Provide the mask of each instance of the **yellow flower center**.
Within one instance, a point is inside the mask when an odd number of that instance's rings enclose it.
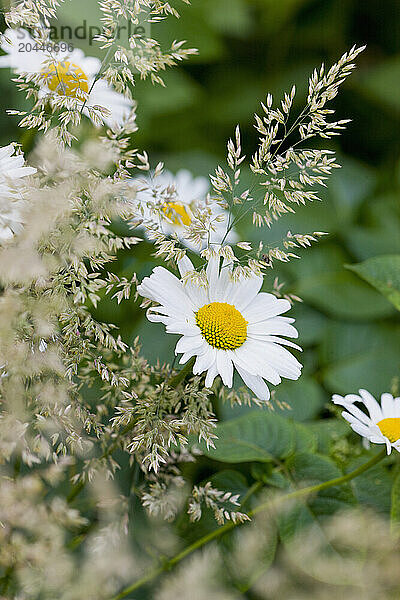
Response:
[[[189,226],[191,223],[191,218],[189,213],[186,207],[182,204],[178,202],[168,202],[162,209],[165,215],[176,225],[184,225]]]
[[[78,90],[88,93],[89,89],[88,82],[88,78],[82,69],[78,66],[65,60],[65,62],[52,63],[45,72],[46,78],[46,83],[49,89],[56,92],[61,95],[82,99],[82,94],[78,94]]]
[[[233,350],[239,347],[246,341],[247,335],[247,322],[239,311],[232,304],[217,302],[213,302],[202,307],[195,314],[196,318],[196,322],[201,331],[202,335],[209,344],[216,348],[227,350]]]
[[[400,418],[385,418],[377,423],[377,425],[384,436],[388,438],[390,442],[394,443],[400,439]]]

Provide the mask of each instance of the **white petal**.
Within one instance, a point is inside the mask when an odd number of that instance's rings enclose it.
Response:
[[[248,340],[245,344],[236,350],[232,351],[232,359],[237,369],[240,368],[255,376],[260,376],[276,386],[282,381],[278,371],[272,366],[269,363],[265,356],[258,351]]]
[[[366,390],[360,388],[359,392],[365,405],[369,412],[372,420],[375,422],[377,422],[383,418],[382,412],[381,408],[375,398]]]
[[[220,257],[214,254],[210,258],[206,270],[206,274],[209,287],[209,298],[210,302],[216,301],[215,294],[218,286],[219,274]]]
[[[350,422],[351,427],[355,432],[364,437],[368,437],[369,433],[369,429],[364,425],[363,425],[359,422]],[[344,414],[342,413],[345,418],[346,418]]]
[[[175,350],[175,354],[184,353],[191,351],[196,350],[201,347],[204,343],[202,336],[198,334],[194,336],[184,336],[178,340]]]
[[[180,280],[163,267],[156,267],[151,276],[144,279],[137,289],[140,295],[156,302],[162,304],[170,310],[172,314],[180,315],[185,314],[193,315],[193,304],[188,296],[185,292]]]
[[[298,333],[296,329],[290,324],[285,321],[282,317],[276,317],[260,322],[256,323],[252,323],[248,325],[247,330],[249,335],[253,334],[258,336],[265,335],[282,335],[294,338],[298,338]]]
[[[250,324],[261,322],[281,314],[289,310],[291,307],[290,303],[284,299],[278,299],[271,294],[265,293],[259,293],[251,303],[244,309],[242,313],[244,317],[248,322]]]
[[[255,275],[249,278],[244,278],[234,284],[230,298],[226,301],[232,304],[241,312],[253,302],[262,286],[263,278]]]
[[[171,334],[176,334],[188,336],[193,336],[198,335],[200,331],[197,325],[188,323],[189,322],[176,321],[176,319],[170,319],[171,323],[167,326],[166,331]]]
[[[264,341],[272,342],[275,343],[290,347],[297,350],[298,351],[302,352],[302,348],[298,345],[288,340],[273,336],[267,336],[264,338],[259,338],[255,336],[251,336],[252,338],[259,339],[264,339]]]
[[[187,272],[195,270],[193,264],[189,258],[185,255],[182,259],[178,261],[178,266],[181,277],[183,277]]]
[[[217,350],[216,355],[216,362],[218,371],[221,377],[224,384],[225,385],[230,388],[232,387],[233,375],[233,366],[231,358],[225,350]]]
[[[193,374],[200,374],[205,371],[210,369],[212,365],[215,365],[216,361],[216,349],[212,348],[211,346],[207,344],[207,347],[203,354],[197,356],[196,361],[193,368]]]
[[[352,403],[347,402],[343,398],[340,402],[339,399],[333,399],[334,403],[343,406],[350,413],[361,422],[367,425],[371,425],[372,423],[371,419],[362,411],[356,406]]]
[[[214,380],[218,373],[216,364],[214,363],[208,370],[205,381],[205,387],[209,388],[213,385]]]
[[[381,401],[382,413],[384,418],[389,417],[389,418],[395,416],[395,405],[394,400],[392,395],[388,393],[385,393],[381,395]]]
[[[240,368],[236,367],[240,376],[247,387],[252,390],[259,400],[267,402],[270,397],[270,393],[268,387],[265,383],[261,377],[252,375],[246,371]]]
[[[146,313],[147,319],[151,322],[160,322],[166,325],[170,322],[170,317],[165,315],[161,315],[156,312],[157,308],[149,308]]]
[[[273,343],[261,342],[253,340],[247,340],[255,355],[262,357],[269,366],[274,368],[281,376],[291,379],[298,379],[301,374],[302,365],[290,352],[281,346]]]

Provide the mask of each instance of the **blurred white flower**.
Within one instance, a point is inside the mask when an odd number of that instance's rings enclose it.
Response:
[[[137,290],[143,296],[161,305],[148,309],[147,316],[150,321],[165,323],[167,333],[182,335],[176,346],[175,353],[182,353],[181,365],[195,356],[196,360],[193,369],[194,375],[207,371],[205,386],[210,387],[218,373],[227,387],[232,387],[234,366],[244,382],[261,401],[268,401],[270,393],[264,379],[277,386],[281,381],[281,376],[295,380],[301,375],[301,365],[293,355],[281,345],[288,345],[300,350],[298,346],[277,336],[283,335],[296,338],[299,334],[291,324],[295,319],[279,316],[292,306],[287,300],[276,298],[273,294],[259,292],[264,278],[255,275],[239,281],[232,280],[230,268],[225,262],[220,271],[220,257],[214,254],[209,260],[206,271],[207,283],[206,287],[199,287],[187,279],[187,273],[195,269],[187,256],[179,262],[180,275],[186,279],[184,284],[164,267],[156,267],[150,277],[145,278]]]
[[[3,39],[1,47],[7,54],[0,57],[0,67],[9,67],[17,73],[42,74],[42,95],[53,92],[59,95],[73,99],[83,106],[83,113],[90,117],[88,109],[100,106],[108,111],[108,115],[97,115],[107,125],[111,127],[122,124],[129,115],[133,107],[133,102],[120,93],[116,92],[105,80],[100,78],[96,82],[96,76],[100,71],[101,63],[98,58],[85,56],[82,50],[74,49],[69,53],[66,43],[58,43],[65,44],[67,50],[53,53],[52,57],[40,48],[40,43],[33,39],[26,30],[22,29],[13,30],[8,28],[4,35],[9,39],[10,43]],[[85,94],[90,94],[85,102]],[[28,46],[31,50],[27,51]]]
[[[194,251],[198,252],[200,247],[191,240],[187,238],[188,228],[193,222],[194,214],[197,208],[201,209],[205,207],[206,198],[210,188],[209,180],[203,176],[194,177],[187,169],[180,169],[176,175],[167,170],[156,176],[153,180],[140,178],[133,179],[132,183],[137,189],[135,201],[139,204],[138,209],[145,223],[156,223],[164,234],[169,235],[176,233],[178,237],[185,246]],[[210,202],[209,207],[211,211],[211,225],[213,230],[210,235],[210,242],[214,244],[220,244],[225,236],[228,223],[228,212],[215,202]],[[232,229],[227,235],[225,241],[229,243],[234,243],[239,239]]]
[[[352,429],[369,442],[380,444],[386,444],[387,452],[390,455],[392,447],[400,452],[400,397],[394,398],[390,393],[382,393],[380,405],[373,396],[367,390],[359,389],[359,395],[353,394],[349,394],[343,397],[337,394],[333,395],[332,400],[334,403],[342,406],[347,410],[342,412],[342,416],[349,422]],[[354,403],[362,403],[367,410],[368,414],[358,408]]]
[[[22,179],[37,172],[35,168],[25,166],[24,155],[15,153],[16,149],[14,144],[9,144],[8,146],[0,147],[0,242],[7,240],[12,238],[14,234],[21,231],[23,222],[22,211],[24,201],[21,191]]]

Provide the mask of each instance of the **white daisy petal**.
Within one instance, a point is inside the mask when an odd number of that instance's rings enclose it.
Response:
[[[350,422],[350,424],[353,430],[360,435],[367,437],[371,434],[369,434],[369,429],[365,426],[364,426],[357,422]]]
[[[249,334],[249,339],[259,339],[263,340],[280,344],[284,346],[288,346],[301,352],[302,352],[302,348],[297,344],[291,341],[287,340],[274,336],[266,336],[265,338],[261,336],[260,338],[257,336],[250,336]]]
[[[184,335],[187,336],[196,336],[199,332],[199,328],[195,325],[190,324],[181,322],[177,322],[174,320],[173,324],[169,324],[166,329],[167,333]]]
[[[395,407],[394,400],[392,395],[388,393],[385,393],[381,395],[381,400],[382,412],[384,417],[387,415],[392,415],[394,411]]]
[[[288,309],[289,304],[269,294],[258,293],[263,280],[257,277],[238,282],[233,280],[231,274],[232,266],[225,261],[221,264],[221,259],[217,250],[211,257],[206,268],[207,284],[202,298],[197,288],[190,283],[184,283],[162,267],[156,267],[150,277],[145,278],[138,288],[139,293],[160,304],[147,312],[150,319],[164,323],[168,332],[183,336],[177,342],[175,352],[182,355],[179,363],[183,364],[195,356],[193,371],[195,375],[206,372],[205,386],[210,388],[216,376],[220,376],[224,385],[231,387],[235,367],[245,383],[262,400],[268,400],[270,393],[265,380],[275,385],[280,383],[282,377],[297,379],[301,373],[301,364],[284,346],[297,346],[292,343],[280,338],[280,334],[297,337],[297,332],[292,324],[293,320],[277,316]],[[194,267],[188,258],[179,262],[180,275],[184,275]],[[253,321],[249,323],[248,318],[251,314]]]
[[[359,396],[355,394],[349,394],[344,397],[337,394],[333,394],[332,401],[336,404],[343,406],[346,410],[342,412],[342,416],[349,422],[352,429],[366,440],[373,443],[382,444],[386,444],[387,454],[391,453],[392,447],[400,452],[400,413],[397,401],[391,394],[385,393],[381,395],[381,403],[379,404],[373,396],[367,390],[359,389]],[[368,414],[356,406],[356,403],[363,404]]]
[[[238,310],[243,311],[250,305],[256,297],[260,290],[263,282],[263,277],[254,276],[249,278],[246,278],[238,282],[233,288],[233,292],[227,301],[230,302],[238,308]]]
[[[243,312],[243,315],[250,325],[251,324],[261,322],[281,314],[290,309],[291,305],[286,299],[278,299],[271,294],[265,293],[259,293],[250,305],[249,304]]]
[[[190,259],[186,256],[185,256],[180,260],[178,262],[178,267],[181,277],[183,277],[186,273],[194,270],[194,266]]]
[[[342,403],[338,403],[345,407],[349,413],[350,413],[357,419],[361,422],[367,424],[367,425],[371,425],[372,421],[371,420],[368,416],[352,403],[346,403],[344,400]]]
[[[193,369],[193,374],[200,374],[209,369],[216,361],[216,350],[209,346],[203,354],[197,356]]]
[[[374,397],[367,391],[363,389],[360,389],[359,392],[362,399],[370,414],[372,420],[376,421],[382,419],[383,415],[382,416],[382,411],[378,403]]]
[[[275,317],[270,319],[263,321],[255,323],[250,323],[248,327],[248,331],[249,335],[253,335],[252,334],[260,336],[262,335],[266,336],[273,335],[282,335],[295,338],[298,337],[298,333],[296,329],[292,325],[288,323],[281,317]]]
[[[202,335],[198,334],[194,336],[184,336],[177,342],[175,350],[175,354],[184,353],[202,347],[203,343]]]
[[[282,381],[279,373],[268,361],[263,358],[263,354],[260,355],[259,348],[252,345],[249,339],[243,346],[232,352],[235,366],[241,367],[251,374],[261,376],[274,385],[277,385]]]
[[[246,371],[237,367],[238,372],[246,386],[250,388],[255,394],[259,400],[266,402],[270,399],[270,392],[268,387],[265,383],[261,377],[252,375]]]
[[[36,173],[36,169],[31,167],[25,166],[25,160],[23,154],[16,154],[16,148],[14,144],[10,144],[4,147],[0,147],[0,243],[3,243],[13,238],[14,235],[20,233],[23,228],[25,203],[26,191],[25,178]]]
[[[163,267],[156,267],[151,276],[144,279],[142,283],[137,287],[138,291],[141,295],[154,301],[158,301],[166,307],[170,307],[176,315],[183,312],[193,313],[193,304],[191,301],[179,279]]]
[[[214,380],[218,373],[216,364],[214,364],[208,369],[205,381],[205,387],[209,388],[213,385]]]
[[[225,385],[230,388],[232,387],[233,377],[233,364],[228,354],[225,350],[217,350],[216,355],[216,362],[218,371],[224,384]]]
[[[209,302],[214,302],[218,300],[216,296],[219,286],[218,287],[219,279],[219,273],[220,257],[214,253],[210,258],[206,270],[206,274],[208,283],[209,297]]]
[[[147,317],[150,322],[160,322],[166,325],[168,325],[170,318],[169,316],[162,315],[157,312],[156,313],[156,309],[151,308],[146,312]]]

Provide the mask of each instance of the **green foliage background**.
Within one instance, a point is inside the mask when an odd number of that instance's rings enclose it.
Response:
[[[191,7],[182,4],[181,18],[152,26],[154,35],[166,45],[174,39],[187,39],[189,47],[199,47],[199,55],[178,68],[165,72],[165,89],[138,80],[133,93],[138,103],[138,131],[133,140],[135,147],[147,149],[154,165],[161,159],[172,172],[187,167],[195,175],[208,175],[224,159],[226,142],[239,122],[246,155],[250,155],[257,145],[252,116],[269,90],[276,96],[297,84],[297,108],[305,99],[307,77],[322,61],[329,65],[354,44],[368,44],[355,71],[335,101],[338,117],[354,119],[341,137],[328,143],[338,152],[343,168],[333,177],[321,203],[299,208],[295,216],[284,216],[272,229],[256,230],[247,223],[241,224],[241,239],[277,244],[287,231],[306,233],[316,230],[330,233],[321,243],[302,253],[303,258],[277,267],[266,276],[266,289],[271,287],[275,275],[287,283],[285,289],[302,297],[305,303],[294,308],[303,353],[304,373],[300,381],[281,384],[276,392],[277,399],[291,405],[291,410],[276,409],[281,418],[264,413],[246,418],[247,407],[216,406],[221,421],[219,448],[189,473],[195,484],[213,473],[214,484],[243,493],[253,480],[269,481],[273,487],[287,486],[274,475],[268,459],[286,460],[294,481],[322,481],[335,476],[358,465],[361,443],[342,420],[336,420],[330,401],[331,393],[347,394],[365,388],[377,395],[398,388],[400,360],[400,322],[395,307],[372,286],[367,272],[358,274],[345,267],[380,255],[400,253],[400,20],[398,0],[193,0]],[[140,334],[145,355],[152,361],[172,361],[175,337],[164,335],[162,325],[149,324],[137,303],[124,303],[119,307],[105,299],[97,310],[100,318],[120,325],[123,337],[128,341]],[[336,510],[332,503],[354,503],[356,499],[389,513],[393,471],[380,472],[379,494],[376,490],[377,475],[371,471],[340,492],[328,491],[302,519]],[[148,275],[155,264],[147,242],[121,254],[114,268],[121,275]],[[25,105],[5,70],[0,71],[2,106],[15,107]],[[15,121],[0,113],[0,145],[22,138]],[[77,2],[67,3],[63,9],[65,22],[78,22],[82,17]],[[207,528],[207,523],[194,530],[183,523],[180,530],[186,540]],[[252,450],[238,452],[237,438],[244,444],[248,437],[254,445]],[[316,459],[318,452],[335,458],[320,457],[318,462],[308,460],[311,452]],[[96,3],[85,1],[85,13]],[[280,535],[284,540],[287,529],[283,523]],[[381,267],[375,265],[375,277]]]

